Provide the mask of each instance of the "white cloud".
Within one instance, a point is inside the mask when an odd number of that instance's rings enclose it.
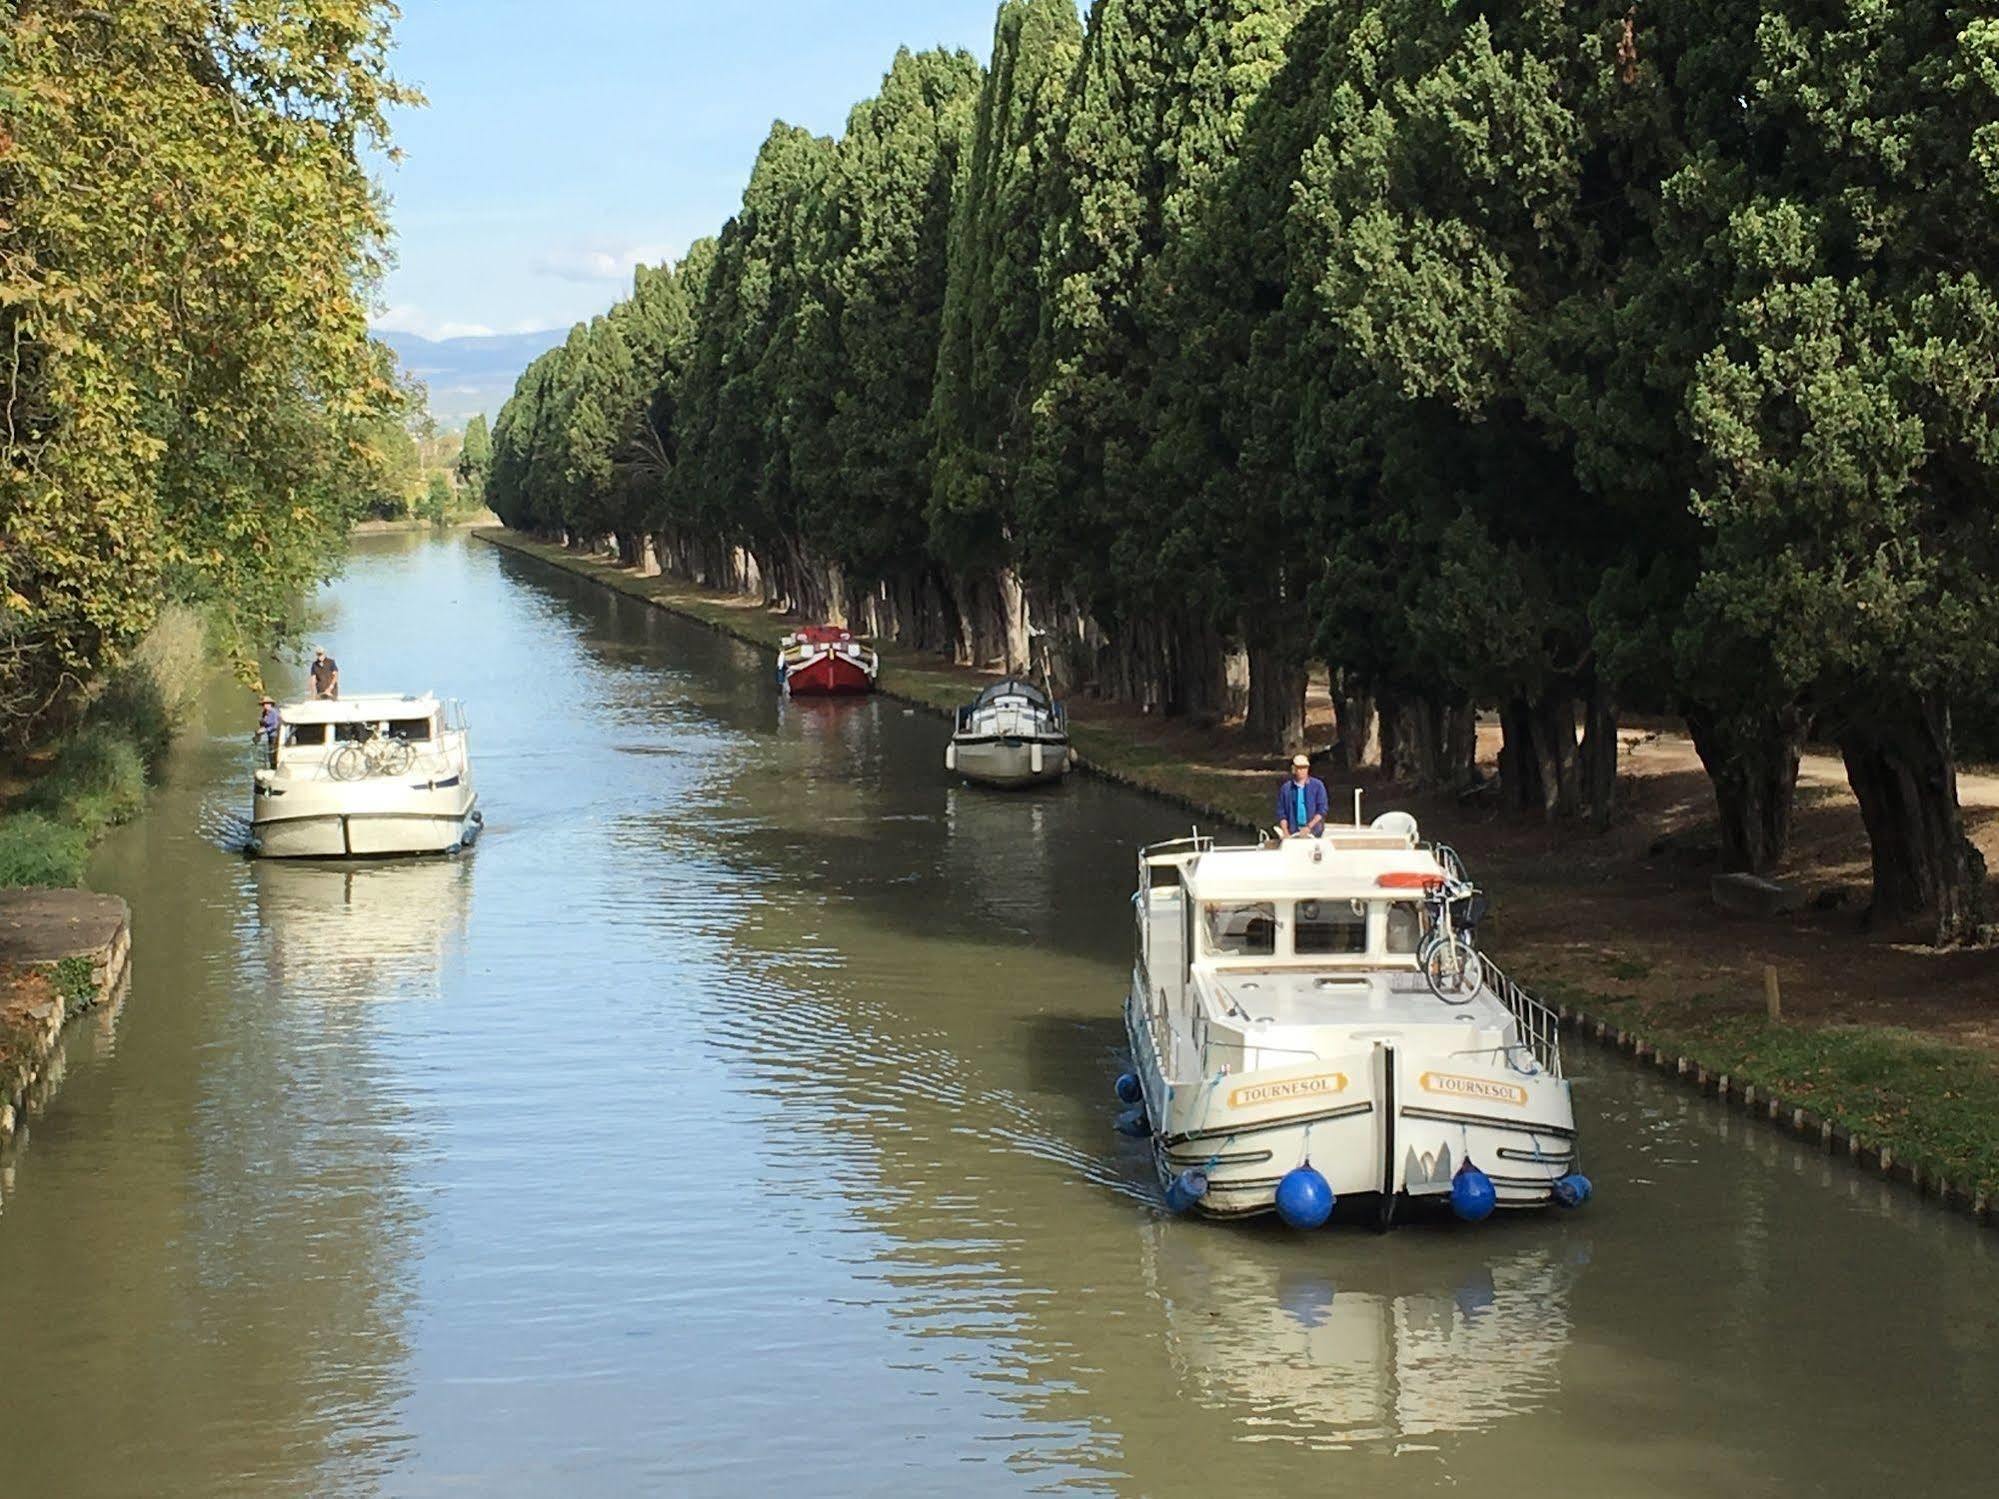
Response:
[[[675,258],[672,247],[662,244],[642,244],[621,249],[569,248],[551,251],[535,257],[531,266],[535,274],[573,282],[623,282],[629,280],[637,266],[658,264]]]
[[[389,307],[371,321],[371,326],[378,331],[410,333],[433,341],[459,337],[477,337],[490,336],[496,331],[487,325],[441,319],[414,305],[404,304]]]

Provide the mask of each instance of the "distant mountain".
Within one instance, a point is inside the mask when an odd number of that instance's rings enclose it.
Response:
[[[533,359],[566,339],[567,329],[548,329],[534,332],[431,340],[406,332],[377,331],[376,336],[394,350],[407,372],[428,387],[430,411],[442,426],[459,427],[475,412],[484,412],[490,420],[509,396],[519,375]]]

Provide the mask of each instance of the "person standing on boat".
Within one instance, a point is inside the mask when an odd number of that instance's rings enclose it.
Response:
[[[1300,752],[1293,758],[1291,775],[1279,788],[1277,798],[1278,824],[1285,837],[1308,836],[1317,837],[1323,834],[1329,810],[1328,792],[1323,782],[1312,774],[1310,757]]]
[[[314,698],[338,699],[339,674],[337,664],[322,648],[315,647],[310,673]]]
[[[279,711],[273,699],[267,695],[261,697],[258,727],[253,738],[254,743],[267,746],[267,755],[274,764],[281,725]]]

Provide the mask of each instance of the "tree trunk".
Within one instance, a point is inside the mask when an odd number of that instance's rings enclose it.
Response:
[[[1503,703],[1501,709],[1502,745],[1498,756],[1501,791],[1505,804],[1513,810],[1523,812],[1542,809],[1546,801],[1540,757],[1536,745],[1535,717],[1531,706],[1525,698],[1513,698]]]
[[[1290,754],[1304,747],[1307,674],[1302,649],[1283,632],[1273,632],[1273,638],[1260,639],[1252,634],[1248,642],[1249,690],[1245,734],[1256,747]]]
[[[1578,749],[1575,700],[1566,683],[1546,693],[1536,707],[1536,736],[1543,776],[1543,812],[1549,820],[1574,818],[1580,814],[1582,798]]]
[[[1382,768],[1387,779],[1415,787],[1423,786],[1434,761],[1434,752],[1426,732],[1424,705],[1418,700],[1396,697],[1383,693],[1380,699],[1380,725]]]
[[[1475,712],[1469,703],[1448,703],[1425,697],[1401,699],[1384,692],[1377,698],[1382,769],[1389,779],[1408,784],[1412,789],[1426,791],[1463,784],[1475,754]]]
[[[1578,815],[1582,800],[1574,699],[1567,684],[1545,692],[1538,699],[1514,698],[1501,707],[1503,742],[1499,760],[1505,803],[1516,810],[1535,813],[1549,821]]]
[[[1607,686],[1599,680],[1591,683],[1585,706],[1585,727],[1581,750],[1581,790],[1594,829],[1600,833],[1609,827],[1614,811],[1618,767],[1617,710],[1614,698]]]
[[[1212,724],[1221,718],[1227,701],[1226,658],[1220,634],[1206,621],[1182,620],[1170,639],[1166,713],[1186,716],[1197,723]]]
[[[1727,870],[1763,873],[1778,864],[1788,852],[1801,747],[1805,731],[1804,715],[1794,707],[1757,710],[1745,715],[1727,715],[1691,705],[1685,715],[1689,733],[1711,781],[1719,820],[1722,864]]]
[[[1379,742],[1374,699],[1351,674],[1335,668],[1329,669],[1342,768],[1351,770],[1379,762]]]
[[[1461,791],[1476,780],[1477,746],[1477,707],[1469,699],[1443,709],[1439,772],[1441,785]]]
[[[1873,872],[1873,901],[1869,919],[1875,922],[1921,921],[1939,945],[1975,938],[1985,916],[1984,860],[1966,835],[1958,799],[1949,707],[1932,696],[1912,701],[1891,720],[1871,718],[1854,722],[1839,736],[1843,756],[1869,837]]]

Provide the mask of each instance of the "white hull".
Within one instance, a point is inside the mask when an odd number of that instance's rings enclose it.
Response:
[[[947,754],[947,767],[966,779],[999,787],[1019,787],[1060,781],[1070,769],[1070,751],[1066,740],[953,738]]]
[[[275,777],[256,795],[252,830],[254,851],[264,857],[340,858],[450,852],[475,839],[480,826],[476,792],[465,784],[432,788],[421,784],[373,782],[349,785],[328,781],[287,782]]]
[[[264,858],[343,858],[448,853],[474,842],[481,825],[475,806],[468,806],[463,814],[425,815],[386,813],[331,813],[311,816],[257,819],[253,823],[253,852]]]
[[[1468,1156],[1492,1179],[1500,1208],[1549,1205],[1554,1181],[1575,1169],[1575,1129],[1568,1083],[1559,1077],[1515,1069],[1504,1053],[1479,1055],[1424,1042],[1410,1034],[1364,1041],[1283,1065],[1211,1074],[1202,1082],[1169,1083],[1164,1058],[1173,1048],[1134,991],[1125,1008],[1127,1029],[1153,1135],[1155,1162],[1163,1185],[1189,1167],[1205,1171],[1210,1188],[1195,1210],[1214,1217],[1243,1217],[1274,1211],[1276,1186],[1285,1173],[1309,1160],[1341,1199],[1371,1195],[1384,1222],[1400,1199],[1447,1197],[1455,1170]]]

